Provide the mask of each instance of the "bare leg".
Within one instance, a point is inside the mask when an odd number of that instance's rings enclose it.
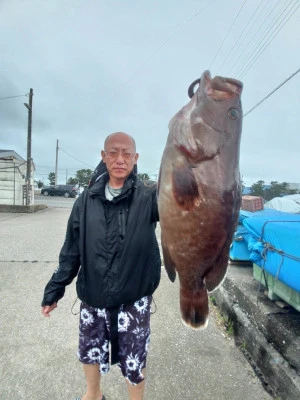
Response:
[[[100,388],[100,379],[99,364],[95,363],[97,364],[83,364],[83,368],[85,375],[87,387],[87,390],[85,394],[82,398],[82,400],[101,400],[102,398],[102,394]]]
[[[140,383],[137,385],[131,385],[126,379],[127,389],[128,387],[129,399],[132,400],[143,400],[143,398],[145,387],[145,380],[144,380]],[[145,369],[143,369],[142,372],[145,377]]]

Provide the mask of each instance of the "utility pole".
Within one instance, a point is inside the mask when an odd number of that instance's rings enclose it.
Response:
[[[25,107],[28,109],[28,124],[27,145],[27,163],[26,182],[27,186],[26,197],[26,205],[30,205],[30,194],[31,184],[30,186],[31,180],[31,166],[32,162],[31,155],[31,148],[32,140],[31,142],[32,122],[32,108],[33,90],[34,89],[30,88],[29,99],[29,104],[25,103],[24,102]]]
[[[56,157],[55,172],[55,185],[57,185],[57,181],[58,165],[58,148],[59,150],[58,144],[58,140],[57,138],[56,153]]]
[[[66,169],[66,185],[68,181],[68,169]]]

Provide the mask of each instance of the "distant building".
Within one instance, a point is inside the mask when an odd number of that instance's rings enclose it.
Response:
[[[4,150],[0,149],[0,204],[15,205],[26,205],[26,193],[25,191],[26,185],[27,161],[24,159],[17,153],[13,150]],[[30,204],[33,204],[34,200],[34,171],[35,167],[32,161],[31,168],[30,186],[32,195]]]

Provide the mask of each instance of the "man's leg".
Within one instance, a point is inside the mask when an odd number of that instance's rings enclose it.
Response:
[[[83,369],[85,374],[86,380],[87,390],[85,394],[82,398],[82,400],[101,400],[102,398],[102,393],[100,389],[100,379],[99,364],[95,363],[97,364],[83,364]]]
[[[135,385],[130,384],[126,378],[127,389],[128,388],[129,399],[132,400],[143,400],[143,398],[145,387],[145,379],[141,382],[139,384]],[[145,369],[143,369],[142,372],[145,377]]]

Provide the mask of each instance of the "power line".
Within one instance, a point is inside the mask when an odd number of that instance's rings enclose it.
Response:
[[[269,23],[270,18],[272,18],[272,14],[275,12],[277,7],[278,7],[280,3],[279,0],[276,4],[266,16],[264,16],[262,21],[258,28],[254,29],[254,33],[245,44],[240,54],[239,55],[238,61],[237,63],[233,63],[233,67],[230,70],[230,71],[235,68],[239,73],[240,65],[244,65],[245,59],[247,60],[252,49],[256,47],[256,44],[260,37],[260,33],[263,28]],[[265,11],[265,8],[267,3],[265,3],[264,10],[261,11]],[[269,24],[267,27],[268,28]]]
[[[189,23],[194,19],[208,6],[213,4],[216,0],[213,1],[208,3],[194,14],[191,17],[181,24],[178,24],[174,31],[164,40],[161,44],[146,60],[142,62],[129,78],[121,85],[120,85],[122,88],[126,87],[143,67],[158,53],[183,26]],[[97,118],[99,114],[107,105],[110,101],[114,99],[116,95],[119,91],[117,90],[106,102],[98,111],[96,115],[88,121],[86,125],[82,128],[84,129],[93,121]]]
[[[292,7],[296,6],[297,7],[293,10],[288,10],[289,14],[284,16],[280,22],[275,28],[271,34],[271,35],[259,49],[257,50],[256,55],[253,56],[252,61],[250,61],[248,65],[244,66],[244,69],[242,69],[240,75],[241,73],[242,77],[244,76],[257,60],[260,56],[266,50],[269,45],[274,39],[286,24],[292,16],[297,10],[299,8],[300,4],[295,3]]]
[[[222,47],[230,32],[239,16],[247,0],[244,0],[244,2],[240,8],[236,16],[229,29],[222,42],[213,59],[210,64],[209,68],[210,70],[213,63],[217,57]]]
[[[29,95],[25,94],[22,94],[24,95],[20,95],[12,96],[4,97],[0,98],[0,100],[8,99],[20,97],[25,97]]]
[[[60,150],[71,157],[72,158],[82,163],[83,164],[84,164],[90,167],[91,168],[95,168],[90,165],[75,157],[70,154],[62,149],[60,146],[59,149]]]
[[[246,113],[242,116],[245,117],[256,108],[261,104],[274,93],[282,86],[293,77],[298,73],[300,72],[300,67],[297,71],[290,76],[277,87],[265,97],[253,107]]]
[[[247,30],[249,30],[251,26],[251,23],[254,19],[257,13],[262,5],[264,1],[265,0],[261,0],[260,4],[256,8],[254,12],[245,26],[243,30],[237,39],[235,43],[231,49],[228,53],[227,56],[224,61],[220,68],[224,68],[228,60],[234,61],[233,60],[237,52],[240,48],[243,43],[243,42],[247,35]]]

